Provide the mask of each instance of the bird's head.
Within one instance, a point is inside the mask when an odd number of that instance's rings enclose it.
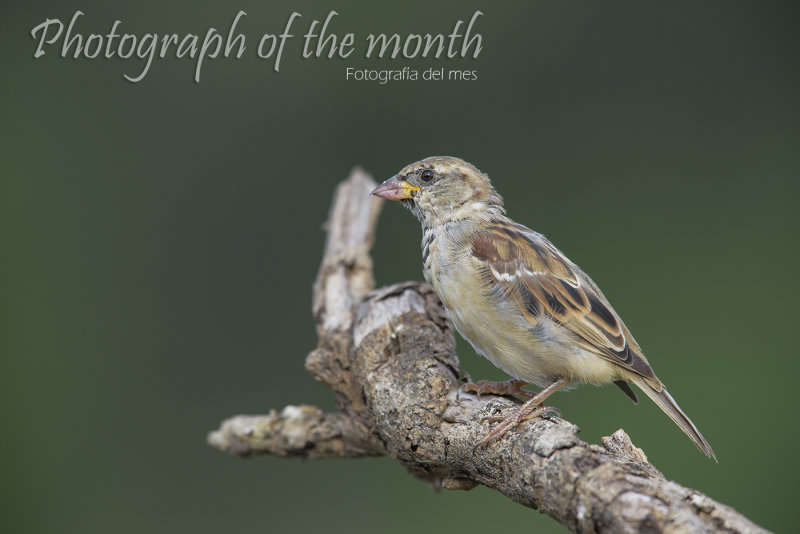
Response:
[[[425,225],[432,226],[454,220],[458,220],[489,209],[496,209],[502,211],[503,200],[494,190],[488,177],[471,164],[461,159],[453,157],[436,156],[427,158],[407,166],[373,190],[372,194],[389,200],[400,201],[413,212]]]

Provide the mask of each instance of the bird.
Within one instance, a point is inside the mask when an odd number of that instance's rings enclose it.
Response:
[[[489,446],[523,421],[549,411],[541,403],[557,390],[568,390],[585,383],[600,385],[614,382],[634,403],[639,401],[630,383],[642,390],[708,457],[717,461],[713,448],[660,382],[633,336],[594,281],[541,234],[507,217],[502,198],[494,188],[487,174],[458,157],[435,156],[410,164],[375,188],[370,194],[392,201],[398,201],[416,216],[422,227],[422,254],[424,278],[433,286],[455,328],[476,351],[513,378],[504,382],[480,381],[466,384],[465,389],[479,393],[520,394],[529,399],[507,417],[488,418],[498,423],[477,446]],[[530,384],[544,388],[537,394],[520,388]]]

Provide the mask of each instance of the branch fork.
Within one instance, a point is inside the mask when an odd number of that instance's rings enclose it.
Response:
[[[326,227],[328,235],[322,262],[314,287],[312,310],[317,325],[318,347],[306,357],[305,368],[334,392],[339,412],[326,414],[312,405],[289,406],[265,415],[238,415],[227,420],[207,437],[210,446],[237,456],[267,454],[313,458],[348,458],[388,455],[437,489],[467,490],[481,483],[528,507],[541,510],[575,532],[767,532],[732,509],[696,491],[665,479],[622,429],[603,439],[602,445],[588,444],[578,438],[578,427],[557,416],[544,416],[523,423],[494,444],[475,448],[491,428],[483,419],[511,413],[519,403],[504,397],[461,392],[461,374],[452,327],[434,290],[426,284],[409,281],[375,290],[370,253],[382,201],[368,195],[376,184],[364,171],[357,169],[337,187]]]

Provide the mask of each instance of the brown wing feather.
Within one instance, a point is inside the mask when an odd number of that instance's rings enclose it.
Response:
[[[652,381],[660,388],[660,383],[630,333],[592,280],[541,235],[521,225],[510,223],[490,227],[474,237],[471,244],[472,255],[481,263],[492,285],[491,289],[517,301],[526,317],[534,326],[543,314],[572,331],[579,346]]]

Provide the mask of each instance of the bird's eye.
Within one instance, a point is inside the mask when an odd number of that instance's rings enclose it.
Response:
[[[433,170],[428,169],[424,171],[423,171],[420,176],[421,180],[427,182],[433,179],[434,178],[434,174]]]

